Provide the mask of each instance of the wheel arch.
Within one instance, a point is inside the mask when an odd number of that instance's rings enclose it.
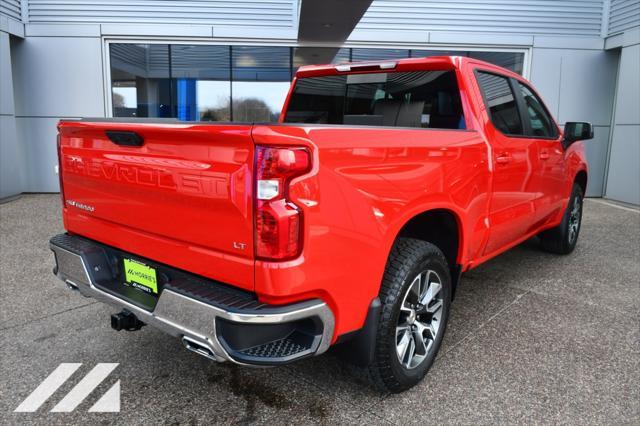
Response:
[[[583,169],[578,171],[574,179],[574,183],[577,183],[581,188],[583,192],[583,196],[586,195],[588,177],[587,172],[587,171]]]
[[[459,261],[463,248],[463,229],[460,217],[454,210],[444,207],[434,207],[426,210],[415,212],[407,217],[395,234],[387,252],[387,258],[389,257],[397,240],[404,237],[418,239],[432,243],[442,250],[449,265],[452,281],[451,297],[453,300],[462,269]],[[372,363],[378,325],[380,318],[382,306],[379,297],[375,297],[370,304],[363,327],[340,339],[337,352],[341,357],[358,366],[365,367]]]
[[[429,242],[438,247],[443,253],[449,265],[452,281],[452,294],[454,296],[461,272],[461,267],[459,260],[463,251],[463,229],[460,218],[453,210],[445,208],[433,208],[416,214],[407,220],[395,236],[394,243],[400,238],[413,238]]]

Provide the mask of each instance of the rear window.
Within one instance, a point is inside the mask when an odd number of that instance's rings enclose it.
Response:
[[[466,129],[455,71],[425,71],[423,72],[404,72],[361,74],[302,78],[297,81],[286,112],[285,122],[301,123],[383,126],[452,129]]]

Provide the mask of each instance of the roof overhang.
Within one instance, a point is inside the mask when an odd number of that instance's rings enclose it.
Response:
[[[347,39],[373,0],[301,0],[298,33],[298,41],[303,42],[332,44],[336,43],[341,44]]]

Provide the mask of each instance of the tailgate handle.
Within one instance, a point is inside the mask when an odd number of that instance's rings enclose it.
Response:
[[[132,146],[139,147],[143,145],[144,140],[140,135],[135,132],[131,131],[106,131],[106,136],[114,143],[118,145],[125,146]]]

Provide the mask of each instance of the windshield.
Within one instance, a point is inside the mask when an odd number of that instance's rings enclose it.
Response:
[[[298,79],[289,103],[284,122],[292,123],[305,123],[408,127],[452,129],[466,129],[465,125],[455,71],[438,71],[404,72],[357,74],[303,78]]]

